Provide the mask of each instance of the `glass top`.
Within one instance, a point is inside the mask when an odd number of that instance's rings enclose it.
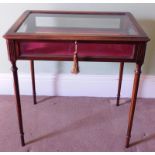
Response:
[[[109,35],[114,35],[118,36],[127,35],[132,36],[139,35],[137,28],[134,25],[128,16],[128,15],[124,14],[114,15],[115,14],[110,15],[104,14],[73,14],[45,13],[30,13],[23,23],[19,27],[16,32],[19,33],[35,33],[35,34],[39,33],[41,34],[46,33],[51,34],[55,33],[66,34],[88,34]]]

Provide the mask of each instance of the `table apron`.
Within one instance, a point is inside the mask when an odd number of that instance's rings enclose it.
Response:
[[[105,62],[130,62],[143,63],[145,55],[146,44],[145,42],[131,43],[114,42],[110,43],[100,42],[78,42],[78,60],[80,61],[84,61]],[[20,60],[41,60],[62,61],[71,61],[73,60],[74,48],[74,41],[54,41],[56,42],[50,41],[27,41],[13,40],[9,40],[7,41],[8,45],[8,51],[9,57],[11,61]]]

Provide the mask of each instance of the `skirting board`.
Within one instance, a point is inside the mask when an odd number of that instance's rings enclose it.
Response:
[[[100,97],[116,97],[117,94],[118,76],[114,75],[85,75],[77,74],[79,75],[65,74],[56,75],[44,74],[36,74],[36,89],[37,95],[58,96],[79,96]],[[138,97],[149,98],[155,98],[155,76],[150,76],[142,75],[141,78],[139,90],[138,95]],[[13,87],[13,81],[12,74],[0,74],[0,95],[12,95],[14,94]],[[19,77],[20,93],[23,95],[31,95],[32,93],[32,87],[31,76],[28,74],[20,74]],[[134,75],[124,75],[123,79],[121,95],[123,97],[131,97],[133,83],[133,79]]]

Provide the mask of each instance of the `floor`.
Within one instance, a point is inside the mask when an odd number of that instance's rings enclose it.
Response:
[[[122,99],[119,107],[115,107],[116,99],[102,98],[78,97],[37,97],[38,104],[34,106],[32,97],[28,96],[21,96],[23,114],[24,130],[25,134],[26,146],[21,147],[15,104],[15,100],[13,96],[0,96],[0,151],[77,151],[75,152],[84,151],[120,151],[155,151],[155,99],[138,99],[137,104],[134,121],[131,140],[131,145],[127,150],[124,146],[125,142],[129,107],[130,99]]]

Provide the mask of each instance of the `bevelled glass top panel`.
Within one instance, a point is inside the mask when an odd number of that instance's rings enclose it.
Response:
[[[132,35],[137,35],[139,34],[136,28],[132,23],[129,18],[126,14],[116,15],[107,15],[101,14],[103,15],[97,14],[62,14],[42,13],[31,13],[16,31],[18,33],[46,33],[51,34],[55,33],[66,34],[75,34],[79,33],[84,34],[113,35]]]

